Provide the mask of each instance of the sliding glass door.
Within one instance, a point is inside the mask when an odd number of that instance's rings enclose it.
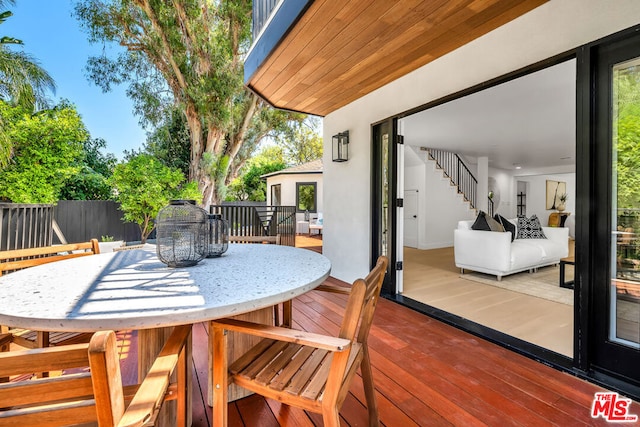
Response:
[[[596,52],[596,161],[595,202],[597,238],[593,241],[594,261],[592,268],[593,280],[593,305],[592,324],[595,331],[593,345],[594,365],[603,370],[640,384],[640,300],[640,36],[636,36],[603,46]]]

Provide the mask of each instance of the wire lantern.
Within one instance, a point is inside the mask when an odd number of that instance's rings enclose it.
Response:
[[[206,211],[196,206],[194,200],[171,200],[169,205],[159,210],[156,221],[156,239],[157,255],[159,259],[170,267],[183,267],[195,265],[207,255],[207,215]]]

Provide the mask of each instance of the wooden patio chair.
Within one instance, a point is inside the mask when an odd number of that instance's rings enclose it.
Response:
[[[24,249],[0,251],[0,276],[4,273],[16,271],[26,268],[72,258],[100,254],[98,239],[93,239],[88,242]],[[88,342],[91,337],[90,333],[57,332],[35,331],[17,328],[13,328],[9,325],[0,325],[0,333],[8,333],[12,337],[12,341],[18,345],[27,348],[36,348],[47,347],[51,345],[61,345]]]
[[[369,426],[378,426],[379,422],[371,367],[367,344],[368,335],[388,262],[387,257],[380,257],[375,266],[365,279],[357,279],[352,285],[338,337],[334,337],[286,328],[257,324],[230,319],[211,321],[213,337],[211,350],[214,364],[213,377],[214,388],[213,425],[219,427],[227,425],[227,400],[228,384],[233,383],[266,397],[322,415],[325,427],[336,427],[340,425],[339,410],[348,393],[351,382],[359,366],[362,374],[369,417]],[[262,341],[228,367],[226,330],[263,337]]]
[[[175,426],[185,426],[187,418],[187,372],[189,365],[185,355],[185,350],[191,330],[191,325],[175,327],[141,385],[123,387],[114,331],[103,331],[95,333],[89,343],[9,352],[0,354],[0,377],[28,374],[35,370],[73,370],[61,376],[17,381],[0,384],[0,426],[31,425],[39,427],[96,423],[101,427],[118,425],[141,426],[153,422],[164,401],[177,400],[177,414]],[[177,379],[174,383],[169,379],[175,370]]]

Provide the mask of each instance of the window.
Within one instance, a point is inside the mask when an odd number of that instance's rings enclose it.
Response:
[[[316,182],[310,183],[296,183],[296,204],[298,212],[305,212],[303,211],[315,212],[317,211],[316,196]]]
[[[271,197],[270,202],[272,206],[281,206],[281,186],[282,185],[278,184],[276,185],[272,185],[271,188]]]

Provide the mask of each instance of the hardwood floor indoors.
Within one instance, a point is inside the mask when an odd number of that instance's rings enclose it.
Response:
[[[569,357],[573,356],[573,306],[544,299],[460,278],[460,269],[455,267],[453,247],[428,250],[421,250],[405,247],[404,252],[404,287],[403,296],[451,313]]]

